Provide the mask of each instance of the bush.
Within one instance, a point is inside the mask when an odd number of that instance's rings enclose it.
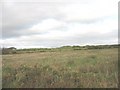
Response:
[[[2,48],[2,54],[13,54],[17,53],[15,48]]]

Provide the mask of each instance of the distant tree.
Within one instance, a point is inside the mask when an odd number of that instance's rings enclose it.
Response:
[[[11,47],[9,48],[2,48],[2,54],[15,54],[16,52],[16,48],[15,47]]]
[[[2,48],[0,46],[0,56],[2,53]]]
[[[79,46],[73,46],[72,48],[75,50],[81,50],[81,47]]]
[[[15,47],[11,47],[7,49],[16,50],[16,48]]]

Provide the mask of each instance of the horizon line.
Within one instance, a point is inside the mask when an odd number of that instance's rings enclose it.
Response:
[[[21,47],[11,46],[0,46],[0,48],[6,48],[15,47],[17,49],[28,49],[37,48],[58,48],[66,46],[72,46],[70,47],[75,46],[97,46],[104,45],[102,46],[107,45],[120,45],[120,43],[116,43],[112,44],[91,44],[79,45],[64,45],[53,47],[49,47],[37,46],[28,46],[29,47],[27,48],[27,46],[24,47],[25,46]]]

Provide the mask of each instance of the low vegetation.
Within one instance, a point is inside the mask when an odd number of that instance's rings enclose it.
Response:
[[[41,49],[37,50],[37,52],[35,48],[34,52],[30,50],[19,50],[18,54],[11,54],[3,55],[3,75],[2,84],[3,88],[114,88],[118,87],[118,50],[117,48],[91,49],[77,49],[80,47],[60,47],[62,48],[51,49],[47,49],[40,52]],[[28,53],[28,51],[30,51],[33,53]]]
[[[16,49],[15,47],[5,48],[0,48],[0,53],[2,50],[2,54],[15,54],[18,53],[16,54],[25,53],[30,53],[45,52],[53,52],[60,51],[64,51],[68,50],[66,51],[71,50],[84,50],[99,49],[107,49],[114,48],[118,48],[120,45],[115,44],[113,45],[96,45],[98,46],[93,45],[79,46],[64,46],[57,48],[34,48],[20,49]]]

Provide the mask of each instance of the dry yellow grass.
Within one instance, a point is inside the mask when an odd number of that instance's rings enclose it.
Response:
[[[19,54],[3,55],[3,86],[4,88],[8,87],[17,88],[27,87],[36,88],[41,88],[41,87],[45,88],[49,87],[52,88],[59,87],[68,87],[77,88],[75,87],[84,88],[88,88],[86,87],[93,88],[97,88],[95,87],[102,88],[114,88],[118,87],[118,52],[117,48],[113,49],[101,49],[95,50],[97,49],[89,50],[81,50],[73,51],[75,50],[66,51],[46,52],[29,53]]]

